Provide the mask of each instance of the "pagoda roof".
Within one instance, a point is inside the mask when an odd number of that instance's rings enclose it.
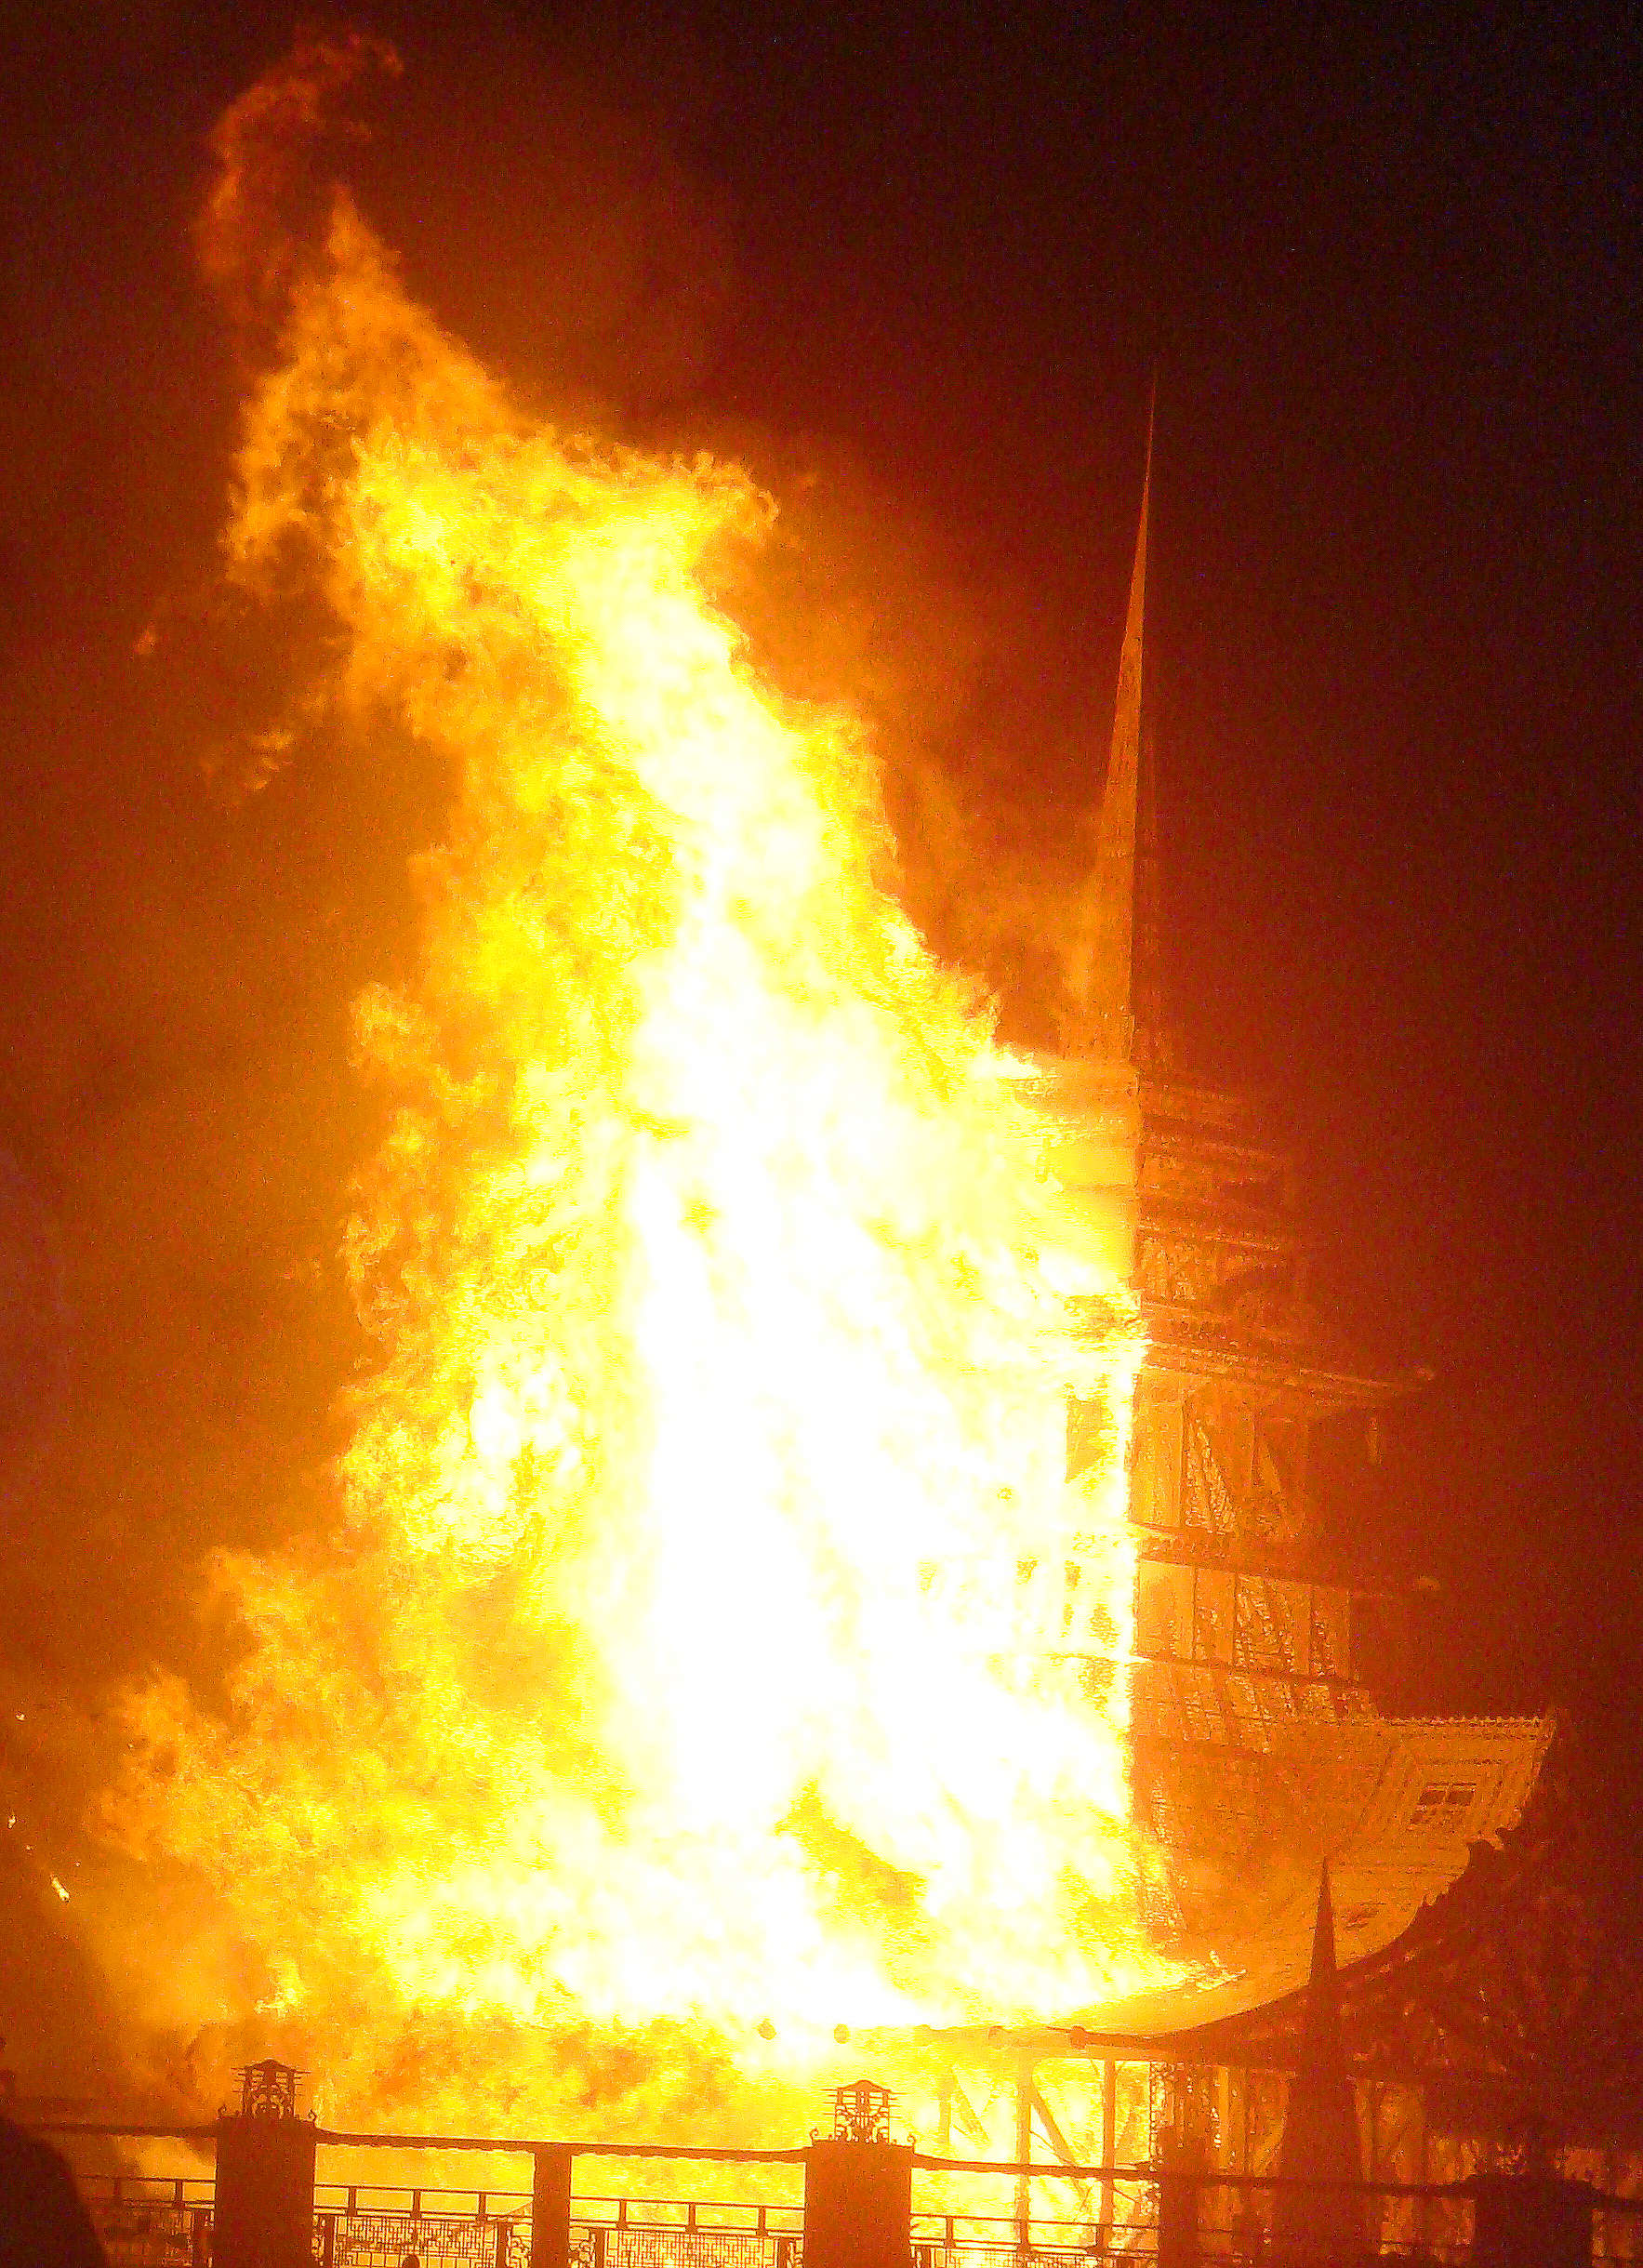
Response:
[[[921,2032],[921,2040],[944,2043],[959,2061],[1046,2061],[1071,2055],[1209,2062],[1284,2061],[1296,2042],[1314,1943],[1319,1863],[1328,1856],[1343,1982],[1395,1947],[1427,1907],[1458,1882],[1477,1844],[1498,1845],[1521,1817],[1554,1732],[1553,1718],[1388,1718],[1368,1712],[1342,1722],[1295,1725],[1278,1754],[1258,1760],[1274,1768],[1267,1796],[1281,1792],[1279,1845],[1258,1834],[1220,1866],[1185,1852],[1173,1854],[1187,1894],[1181,1926],[1163,1946],[1180,1964],[1176,1980],[1102,2007],[1065,2011],[1026,2025],[980,2024]],[[1226,1777],[1233,1751],[1175,1751],[1166,1768]]]
[[[1145,1298],[1142,1303],[1149,1368],[1207,1378],[1234,1378],[1255,1394],[1305,1404],[1316,1415],[1326,1416],[1352,1410],[1379,1411],[1431,1386],[1436,1373],[1423,1365],[1381,1373],[1329,1359],[1310,1347],[1253,1344],[1252,1337],[1185,1310],[1178,1314]]]

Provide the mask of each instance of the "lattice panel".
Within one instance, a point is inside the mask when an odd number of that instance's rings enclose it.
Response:
[[[113,2268],[206,2268],[209,2240],[209,2212],[197,2208],[143,2201],[115,2200],[89,2196],[86,2206]]]
[[[421,2268],[508,2268],[520,2266],[528,2255],[529,2223],[500,2220],[481,2222],[472,2215],[415,2215],[401,2212],[363,2210],[352,2213],[319,2214],[315,2217],[314,2258],[325,2268],[397,2268],[413,2257]]]

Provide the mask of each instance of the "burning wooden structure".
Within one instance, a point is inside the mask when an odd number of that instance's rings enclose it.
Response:
[[[1387,1600],[1327,1552],[1315,1477],[1419,1379],[1371,1374],[1329,1344],[1310,1306],[1295,1164],[1250,1104],[1177,1068],[1160,998],[1145,625],[1147,517],[1144,500],[1106,783],[1062,1053],[1024,1067],[885,890],[873,752],[849,720],[778,697],[722,608],[715,562],[767,527],[770,506],[738,468],[647,458],[542,428],[401,288],[391,257],[340,190],[320,242],[268,245],[291,133],[380,55],[371,43],[316,41],[225,113],[203,241],[232,300],[275,288],[276,358],[248,392],[224,557],[243,594],[317,598],[334,631],[281,733],[334,716],[361,739],[408,734],[452,780],[445,842],[417,861],[417,967],[356,1002],[357,1051],[394,1097],[391,1137],[358,1180],[347,1267],[382,1359],[354,1386],[337,1479],[347,1540],[225,1561],[218,1578],[246,1632],[220,1714],[163,1678],[132,1696],[113,1831],[136,1867],[185,1867],[222,1927],[225,2009],[328,2061],[333,2101],[378,2113],[414,2071],[427,2116],[469,2123],[507,2054],[544,2125],[595,2100],[630,2134],[664,2130],[707,2092],[762,2131],[772,2108],[881,2050],[942,2150],[1108,2168],[1189,2148],[1223,2169],[1268,2166],[1283,2122],[1281,2022],[1307,1975],[1318,1863],[1331,1861],[1345,1983],[1383,1955],[1523,1808],[1549,1733],[1544,1724],[1411,1722],[1376,1705]],[[1422,2095],[1389,2072],[1364,2164],[1405,2169],[1427,2148]],[[1080,2206],[1110,2229],[1118,2202],[1107,2178]],[[1136,1923],[1132,1811],[1149,1856]],[[192,2037],[194,2007],[157,2012]]]
[[[1132,1708],[1134,1813],[1160,1857],[1144,1889],[1152,1932],[1185,1962],[1191,1981],[1038,2029],[947,2035],[955,2062],[945,2093],[941,2147],[1000,2142],[1000,2085],[1013,2096],[1014,2155],[1153,2157],[1173,2146],[1226,2169],[1260,2173],[1277,2165],[1314,1940],[1318,1864],[1328,1860],[1342,1967],[1389,1973],[1411,1927],[1464,1872],[1474,1846],[1498,1844],[1521,1817],[1553,1733],[1546,1719],[1417,1719],[1384,1714],[1375,1694],[1396,1679],[1402,1602],[1355,1570],[1330,1536],[1323,1490],[1379,1449],[1380,1413],[1430,1376],[1369,1371],[1332,1342],[1308,1296],[1308,1248],[1296,1158],[1266,1130],[1254,1100],[1199,1083],[1178,1065],[1159,975],[1159,874],[1146,643],[1148,461],[1095,861],[1072,955],[1073,1006],[1061,1054],[1040,1064],[1042,1095],[1066,1130],[1055,1168],[1124,1263],[1146,1324],[1129,1483],[1129,1516],[1138,1545]],[[1358,2089],[1364,2172],[1415,2182],[1471,2164],[1452,2090],[1426,2088],[1435,2065],[1403,2031],[1403,2053],[1375,2053],[1374,2035],[1399,2031],[1383,1997],[1346,2002],[1354,2062],[1375,2075]],[[1064,1646],[1080,1651],[1080,1568],[1065,1566]],[[991,2109],[975,2101],[965,2070],[990,2069]],[[1069,1461],[1083,1453],[1075,1413]]]

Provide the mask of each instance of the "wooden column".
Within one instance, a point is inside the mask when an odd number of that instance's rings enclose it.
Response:
[[[1016,2074],[1014,2145],[1017,2164],[1026,2165],[1031,2161],[1033,2140],[1033,2100],[1034,2068],[1030,2062],[1024,2062],[1018,2065]],[[1016,2245],[1025,2257],[1030,2244],[1031,2188],[1029,2176],[1023,2173],[1017,2175],[1015,2186]]]
[[[1102,2164],[1109,2168],[1114,2164],[1116,2149],[1116,2109],[1117,2063],[1108,2057],[1103,2062]],[[1103,2222],[1111,2231],[1115,2216],[1115,2185],[1110,2174],[1101,2184],[1101,2215]]]

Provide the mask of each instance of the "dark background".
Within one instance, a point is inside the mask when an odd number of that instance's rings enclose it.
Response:
[[[1008,973],[1039,876],[1062,879],[1104,762],[1151,374],[1159,382],[1153,585],[1170,988],[1191,1062],[1269,1094],[1308,1157],[1329,1298],[1374,1359],[1431,1363],[1437,1385],[1394,1420],[1373,1545],[1389,1570],[1435,1577],[1414,1698],[1434,1709],[1569,1712],[1625,1914],[1638,1849],[1638,1108],[1637,974],[1638,40],[1624,8],[958,11],[642,8],[380,8],[363,20],[401,45],[406,76],[368,98],[377,135],[341,160],[419,295],[539,405],[643,443],[739,449],[784,501],[784,527],[749,605],[762,649],[793,689],[851,694],[881,731],[916,907],[942,945]],[[191,1568],[210,1543],[267,1542],[324,1515],[329,1401],[360,1351],[333,1261],[348,1176],[375,1130],[346,1065],[346,1001],[413,949],[404,857],[438,831],[441,782],[317,743],[254,798],[225,792],[224,746],[280,697],[279,655],[214,622],[207,598],[232,435],[234,356],[187,242],[212,119],[289,44],[290,16],[152,4],[25,17],[16,27],[0,120],[0,1668],[7,1930],[51,1975],[49,1872],[72,1883],[86,1715],[109,1682],[160,1660],[208,1677],[218,1636],[195,1622]],[[12,1980],[14,2051],[51,2026]]]

